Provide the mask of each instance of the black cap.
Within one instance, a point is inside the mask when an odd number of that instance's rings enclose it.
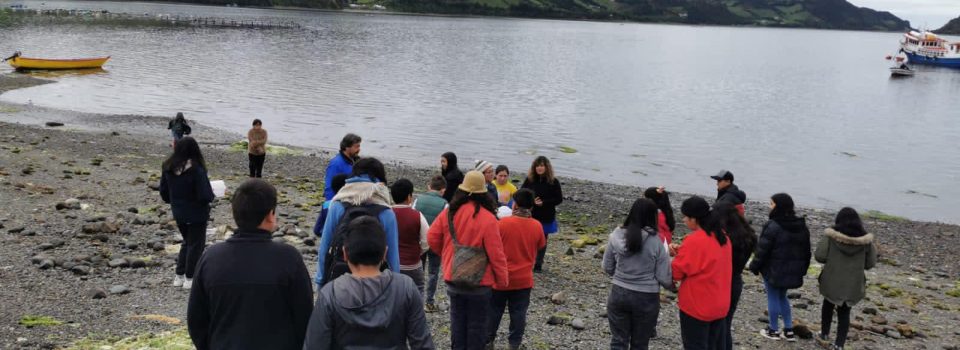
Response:
[[[728,180],[732,182],[734,181],[734,177],[733,173],[727,170],[722,170],[712,177],[711,175],[711,178],[718,181],[723,180]]]

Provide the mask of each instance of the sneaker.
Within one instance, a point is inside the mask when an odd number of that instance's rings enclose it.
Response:
[[[183,275],[176,275],[174,280],[173,282],[173,286],[176,287],[182,287],[185,279],[185,276]]]
[[[796,341],[796,337],[793,331],[789,329],[784,329],[783,333],[782,334],[783,339],[787,341],[788,342],[794,342]]]
[[[765,328],[760,330],[760,335],[766,338],[773,340],[780,340],[780,332],[774,331],[768,328]]]
[[[424,305],[425,312],[428,313],[434,313],[439,311],[439,309],[435,304],[431,303],[428,303]]]
[[[188,290],[192,288],[192,284],[193,280],[190,278],[185,278],[183,283],[182,286],[183,289]]]

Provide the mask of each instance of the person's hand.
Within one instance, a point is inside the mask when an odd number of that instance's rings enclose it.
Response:
[[[542,206],[543,204],[543,202],[541,198],[540,197],[536,197],[535,200],[535,205],[538,206]]]
[[[669,253],[671,257],[672,257],[676,256],[681,246],[679,245],[681,244],[673,243],[669,245]]]

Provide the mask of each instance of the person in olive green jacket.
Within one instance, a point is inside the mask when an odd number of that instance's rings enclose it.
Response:
[[[865,231],[858,213],[854,209],[846,207],[840,210],[836,218],[835,226],[826,229],[817,246],[814,256],[817,261],[824,264],[819,279],[819,289],[824,298],[822,312],[822,329],[817,340],[828,349],[843,349],[849,327],[850,312],[852,307],[866,296],[866,277],[864,271],[874,267],[878,258],[873,235]],[[836,338],[832,345],[828,339],[834,309],[836,309],[838,321]]]

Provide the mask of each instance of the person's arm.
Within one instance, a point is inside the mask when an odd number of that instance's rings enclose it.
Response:
[[[202,167],[197,167],[196,176],[194,183],[198,199],[203,203],[210,203],[216,198],[211,186],[209,178],[206,169]]]
[[[554,184],[551,185],[548,193],[544,193],[541,197],[541,199],[545,205],[555,206],[560,205],[563,201],[563,197],[561,184],[558,179],[554,179]]]
[[[829,241],[830,237],[823,235],[818,243],[817,248],[814,255],[817,262],[822,263],[827,263],[829,252]]]
[[[682,245],[678,250],[676,255],[671,263],[672,276],[674,281],[681,281],[687,278],[701,273],[701,255],[695,241],[689,238],[682,243]]]
[[[487,254],[494,277],[495,282],[494,287],[507,287],[509,284],[509,279],[507,261],[504,251],[498,223],[495,218],[491,222],[486,223],[486,227],[482,228],[484,232],[483,244]]]
[[[878,258],[877,253],[876,245],[874,243],[870,243],[867,248],[865,265],[865,269],[869,270],[875,267]]]
[[[170,203],[171,199],[169,195],[169,190],[168,179],[167,175],[165,171],[163,171],[161,177],[160,183],[159,190],[162,200],[166,203]]]
[[[425,252],[429,249],[429,245],[427,241],[427,234],[429,229],[429,225],[425,217],[422,213],[419,213],[420,221],[420,235],[419,233],[421,252]]]
[[[392,210],[387,209],[382,211],[379,215],[380,220],[384,227],[386,233],[387,247],[387,261],[390,269],[394,272],[400,273],[399,246],[399,238],[396,217]]]
[[[333,192],[332,181],[337,174],[336,170],[337,168],[335,164],[339,155],[335,155],[330,161],[327,166],[325,170],[324,181],[324,197],[326,201],[330,201],[336,193]]]
[[[203,256],[198,263],[188,301],[187,318],[188,332],[192,340],[195,347],[199,350],[203,350],[210,349],[209,329],[210,327],[210,305],[205,291],[204,284],[203,272],[206,261]]]
[[[304,338],[311,315],[313,303],[313,292],[309,273],[304,264],[302,255],[295,249],[290,249],[290,254],[291,258],[289,263],[293,267],[290,287],[286,288],[287,298],[291,307],[290,313],[293,318],[294,330],[296,335],[298,335],[298,348],[302,347]]]
[[[323,232],[323,227],[326,221],[326,217],[328,213],[328,208],[323,207],[318,214],[316,222],[313,228],[313,232],[317,237],[321,237]]]
[[[448,216],[448,209],[444,209],[434,220],[428,231],[427,238],[430,249],[434,254],[441,255],[442,253],[444,242],[444,228],[448,223],[447,214]]]
[[[768,262],[770,252],[774,244],[775,234],[772,224],[768,223],[764,227],[758,241],[754,256],[749,266],[749,269],[752,273],[757,274],[763,269]]]
[[[648,249],[650,258],[653,262],[655,267],[655,277],[662,287],[672,292],[676,292],[676,287],[673,281],[673,277],[669,255],[660,239],[656,239],[655,242],[649,242]]]
[[[407,342],[410,350],[431,350],[435,348],[427,321],[425,316],[424,307],[421,294],[412,286],[406,289],[406,298],[408,301],[408,308],[406,312]]]
[[[616,269],[616,255],[613,251],[613,236],[611,235],[604,253],[602,260],[602,267],[605,273],[610,276],[614,276]]]
[[[336,228],[336,224],[342,216],[344,210],[342,204],[339,202],[333,202],[328,210],[327,219],[324,225],[323,232],[318,246],[317,269],[317,274],[314,280],[318,287],[322,286],[324,277],[324,269],[326,256],[330,246],[332,237]]]
[[[306,332],[303,347],[304,350],[329,350],[333,348],[332,339],[333,339],[332,328],[333,324],[332,319],[334,312],[328,305],[333,302],[328,300],[321,292],[317,299],[315,306],[312,311]]]

